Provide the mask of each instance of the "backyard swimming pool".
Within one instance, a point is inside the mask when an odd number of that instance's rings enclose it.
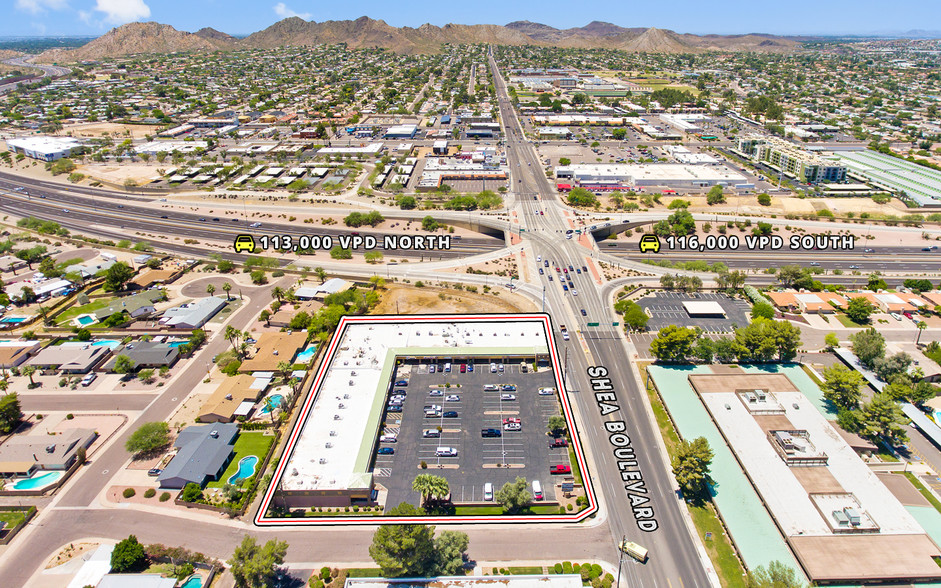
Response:
[[[315,353],[317,348],[316,344],[310,344],[307,348],[297,355],[296,363],[305,363],[309,362]]]
[[[51,484],[59,480],[63,476],[63,471],[40,471],[35,473],[29,478],[17,481],[12,487],[17,490],[32,490],[42,488]]]
[[[91,315],[82,315],[75,319],[79,326],[85,327],[90,325],[96,322],[96,318]]]
[[[193,575],[182,584],[179,588],[201,588],[203,580],[201,576],[197,575]]]
[[[272,407],[276,408],[280,407],[284,397],[280,394],[274,394],[269,397]],[[260,412],[260,414],[267,414],[271,411],[266,403]]]
[[[102,339],[91,341],[68,341],[61,344],[62,347],[84,347],[89,345],[93,347],[106,346],[113,350],[121,345],[120,340]]]
[[[0,319],[0,323],[14,324],[18,324],[29,320],[25,317],[4,317],[6,318]]]
[[[179,347],[188,343],[190,341],[186,340],[181,340],[183,341],[176,341],[170,342],[168,343],[168,347],[174,348]]]
[[[248,479],[254,474],[256,466],[258,462],[258,456],[247,456],[239,460],[239,467],[238,471],[228,478],[227,483],[234,484],[239,478],[244,479]]]

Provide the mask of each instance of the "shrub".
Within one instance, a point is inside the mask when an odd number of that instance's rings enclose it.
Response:
[[[590,566],[591,570],[591,578],[597,578],[602,576],[603,570],[599,564],[593,564]]]
[[[150,488],[145,491],[144,496],[146,498],[151,498],[156,495],[156,489],[152,488]]]
[[[136,493],[135,489],[128,487],[129,488],[125,488],[122,494],[124,498],[130,498],[136,495]]]
[[[586,582],[592,579],[591,576],[591,570],[589,566],[583,566],[579,571],[579,573],[583,582]]]
[[[567,504],[566,508],[568,511],[572,511],[574,507],[573,506],[570,502],[569,504]]]
[[[320,570],[320,577],[324,580],[328,582],[329,582],[331,575],[331,570],[329,567],[325,566]]]
[[[166,491],[162,493],[158,499],[161,502],[165,502],[169,500],[171,496],[171,494],[170,493]]]
[[[72,413],[68,413],[66,416],[67,421],[68,420],[70,420],[74,419],[74,415]]]
[[[562,564],[563,570],[562,574],[572,574],[573,570],[572,563],[568,561],[564,561]]]
[[[563,566],[562,563],[556,563],[553,568],[555,573],[557,574],[561,574],[563,570]]]

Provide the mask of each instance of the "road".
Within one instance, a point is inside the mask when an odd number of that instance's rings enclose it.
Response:
[[[645,566],[629,565],[624,568],[630,586],[689,586],[704,587],[710,584],[680,510],[685,507],[678,499],[657,447],[659,432],[653,428],[647,414],[645,393],[638,387],[619,334],[613,328],[592,330],[583,350],[579,334],[565,342],[558,336],[567,360],[568,387],[579,416],[579,437],[588,444],[593,463],[592,478],[605,506],[611,544],[605,555],[608,562],[617,559],[615,544],[623,535],[647,547],[653,555]],[[560,203],[546,177],[533,145],[525,140],[522,128],[508,96],[505,83],[492,56],[490,62],[506,137],[507,158],[517,196],[515,207],[520,216],[521,233],[533,282],[544,288],[547,308],[556,323],[566,323],[570,332],[583,331],[588,320],[612,322],[612,312],[591,272],[576,273],[572,279],[578,293],[562,291],[556,266],[578,268],[592,264],[590,249],[562,236],[570,226],[565,217],[565,207]],[[640,531],[629,502],[619,465],[641,472],[646,506],[652,508],[659,528],[651,532]],[[586,369],[591,365],[606,367],[615,389],[619,411],[602,418],[588,381]],[[636,452],[636,467],[616,462],[603,422],[614,420],[624,421]],[[536,267],[538,256],[550,262],[547,274],[540,276]]]
[[[28,56],[21,56],[2,61],[9,66],[39,69],[43,72],[41,76],[36,76],[26,80],[0,85],[0,94],[8,92],[16,88],[22,83],[33,83],[38,79],[44,77],[60,77],[68,74],[71,70],[68,68],[54,65],[36,64],[27,61]]]

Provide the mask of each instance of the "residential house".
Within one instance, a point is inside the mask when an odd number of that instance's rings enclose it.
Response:
[[[79,448],[88,448],[99,435],[92,429],[68,429],[57,435],[20,435],[11,437],[0,446],[0,476],[28,477],[37,470],[66,470],[75,462]]]
[[[19,366],[41,349],[41,343],[38,341],[15,341],[0,341],[0,369],[7,369]]]
[[[174,444],[178,451],[170,462],[158,477],[160,488],[181,489],[189,483],[195,483],[203,486],[207,481],[218,479],[232,458],[236,439],[239,433],[237,424],[215,423],[187,427],[180,432]]]
[[[127,312],[131,318],[138,318],[151,315],[155,312],[155,303],[163,299],[165,296],[164,292],[157,290],[152,290],[113,300],[105,307],[94,312],[95,319],[100,322],[115,314],[123,312]]]
[[[134,363],[135,369],[154,369],[164,367],[172,367],[179,358],[179,352],[178,347],[152,341],[138,341],[115,350],[112,358],[103,368],[108,371],[113,371],[117,355],[124,355],[130,358]]]
[[[295,292],[295,297],[299,300],[316,300],[323,301],[328,295],[342,292],[352,288],[352,283],[346,281],[339,278],[333,278],[319,285],[298,288]]]
[[[65,345],[49,346],[43,349],[26,363],[43,370],[58,370],[65,374],[82,374],[90,372],[102,364],[111,354],[111,349],[106,345],[94,346],[90,344],[82,346],[69,346]]]
[[[282,305],[280,309],[269,318],[269,325],[276,327],[287,327],[295,316],[304,311],[309,315],[313,315],[323,306],[321,302],[310,300],[294,305],[287,303]]]
[[[305,330],[291,333],[279,332],[261,334],[255,345],[255,353],[252,358],[243,361],[239,369],[241,373],[276,371],[281,362],[293,363],[294,358],[306,343],[308,334]]]
[[[193,329],[200,328],[221,310],[226,304],[226,300],[215,295],[166,310],[160,320],[160,324],[179,329]]]
[[[238,416],[248,416],[252,408],[266,389],[270,379],[258,378],[248,374],[241,374],[234,377],[226,378],[203,405],[198,416],[198,421],[204,423],[221,422],[226,423],[231,422]]]

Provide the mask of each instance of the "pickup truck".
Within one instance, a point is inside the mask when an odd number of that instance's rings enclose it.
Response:
[[[570,337],[566,327],[563,323],[560,326],[560,330],[562,334],[563,340],[567,340],[566,341],[570,340]]]

